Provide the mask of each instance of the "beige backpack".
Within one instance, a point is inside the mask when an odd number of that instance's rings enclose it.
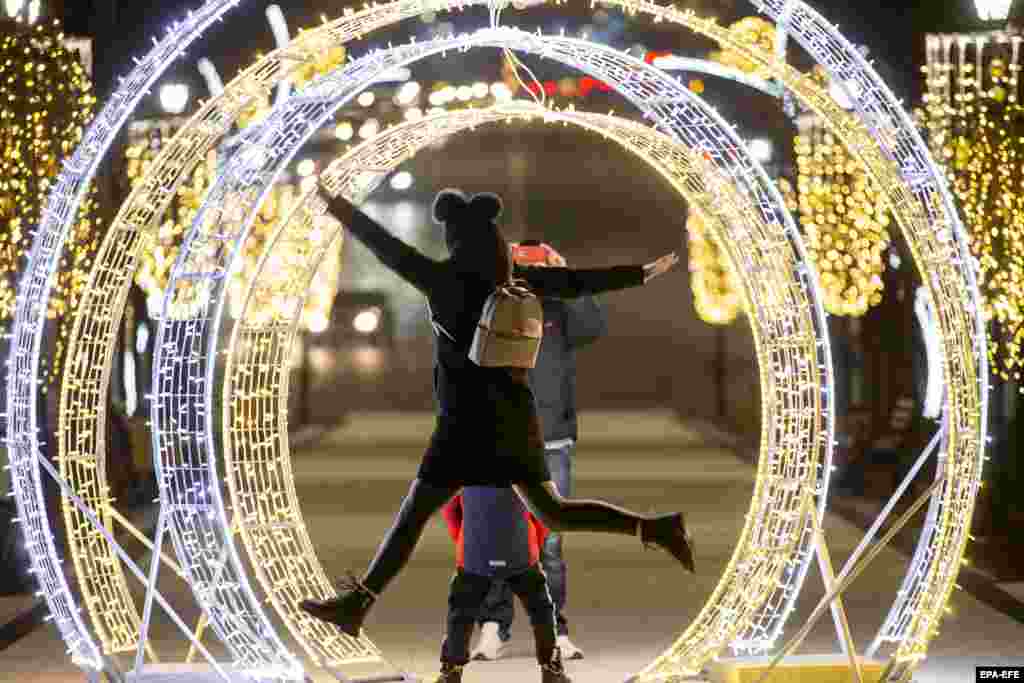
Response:
[[[485,367],[510,367],[531,369],[535,367],[543,335],[543,312],[540,300],[526,285],[524,281],[510,280],[498,286],[485,303],[468,356],[477,365]]]

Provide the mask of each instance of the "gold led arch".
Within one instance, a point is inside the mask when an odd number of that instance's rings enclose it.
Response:
[[[930,557],[924,576],[906,585],[897,600],[908,613],[916,615],[896,641],[894,678],[908,675],[925,655],[955,586],[968,538],[983,464],[987,392],[987,371],[984,326],[975,277],[977,266],[968,249],[954,209],[945,202],[941,177],[924,150],[913,147],[921,141],[896,112],[887,116],[852,114],[844,110],[807,75],[746,43],[713,21],[641,0],[639,11],[649,12],[658,19],[680,23],[738,52],[772,72],[801,103],[819,115],[832,133],[862,162],[879,187],[883,201],[894,214],[936,308],[941,334],[947,383],[946,402],[945,481],[932,537],[922,537]],[[881,92],[866,92],[857,84],[852,95],[882,99]],[[827,40],[819,39],[818,48],[829,47]],[[908,148],[924,155],[923,160],[909,153]],[[609,0],[614,4],[628,5],[620,0]]]
[[[677,657],[694,673],[741,632],[776,590],[781,574],[793,561],[804,527],[808,498],[813,497],[819,468],[814,443],[827,429],[818,361],[822,341],[801,286],[793,281],[801,260],[778,226],[763,221],[748,199],[699,155],[651,128],[609,115],[547,110],[532,104],[512,103],[487,109],[452,112],[397,126],[352,150],[324,173],[323,180],[331,188],[349,188],[362,198],[368,180],[393,168],[433,141],[483,124],[522,119],[576,125],[607,137],[645,160],[703,215],[727,247],[729,258],[742,270],[743,294],[754,303],[753,331],[764,384],[767,424],[778,425],[768,436],[773,455],[762,458],[760,483],[752,500],[748,522],[717,594],[681,638]],[[295,604],[308,594],[326,598],[334,593],[309,543],[292,480],[287,435],[287,393],[288,361],[298,318],[325,250],[340,237],[341,225],[323,219],[326,208],[314,192],[305,196],[268,245],[232,335],[223,395],[225,460],[232,505],[252,525],[241,525],[243,541],[258,575],[279,614],[310,655],[319,661],[331,656],[322,639],[334,630],[298,611]],[[272,300],[292,316],[266,320],[259,303]],[[286,245],[292,254],[302,243],[301,256],[284,264],[275,258]]]

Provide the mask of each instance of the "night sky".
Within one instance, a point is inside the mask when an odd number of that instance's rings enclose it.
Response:
[[[979,28],[971,0],[913,0],[900,9],[892,8],[900,0],[811,0],[811,4],[840,25],[847,38],[868,46],[881,71],[901,97],[916,99],[919,92],[918,68],[923,61],[924,33]],[[119,0],[117,10],[111,9],[111,0],[65,0],[65,23],[70,32],[100,35],[97,58],[102,82],[104,68],[117,74],[125,73],[131,57],[147,50],[152,35],[162,33],[164,26],[194,5],[197,1],[167,0],[150,3]],[[171,77],[190,79],[201,93],[204,89],[195,73],[195,62],[204,55],[212,59],[227,80],[239,68],[251,62],[257,50],[268,51],[274,46],[262,12],[269,3],[264,0],[249,0],[197,46]],[[651,49],[672,49],[697,56],[711,46],[674,27],[654,26],[645,19],[625,20],[614,11],[604,39],[617,47],[626,48],[639,43]],[[493,80],[497,75],[497,54],[491,52],[423,64],[415,69],[415,76],[422,79]],[[552,32],[564,27],[571,33],[591,17],[589,3],[577,0],[557,8],[536,8],[524,13],[508,10],[506,22]],[[324,0],[279,0],[293,28],[317,24],[321,14],[335,17],[346,4]],[[679,5],[693,8],[702,14],[719,16],[723,23],[754,12],[748,0],[685,0]],[[429,37],[429,26],[417,20],[401,23],[397,29],[371,37],[379,41],[403,42],[411,29],[421,38]],[[476,8],[454,15],[453,23],[459,31],[481,26],[486,22],[486,10]],[[538,63],[543,78],[569,73],[557,65]]]

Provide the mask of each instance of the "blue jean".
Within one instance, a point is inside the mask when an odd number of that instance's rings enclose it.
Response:
[[[567,597],[567,568],[564,560],[561,534],[550,533],[541,550],[541,565],[546,575],[549,589],[556,609],[557,629],[558,635],[568,635],[568,624],[564,614]],[[479,623],[498,622],[501,639],[506,640],[510,637],[511,627],[514,617],[513,592],[506,582],[495,581],[480,611]],[[574,445],[569,445],[562,448],[547,450],[545,455],[553,480],[562,496],[570,498],[573,494],[573,471]]]

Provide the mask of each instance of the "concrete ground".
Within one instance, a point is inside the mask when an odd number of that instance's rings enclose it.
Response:
[[[752,491],[754,470],[728,451],[705,445],[696,431],[676,423],[668,414],[585,414],[581,426],[584,437],[577,459],[577,495],[607,499],[643,511],[686,510],[698,553],[698,576],[685,575],[663,552],[644,552],[635,539],[589,534],[575,534],[566,541],[569,564],[569,615],[575,640],[586,652],[586,660],[569,664],[576,683],[619,683],[663,651],[694,617],[715,586],[737,539]],[[362,415],[328,436],[320,444],[295,455],[295,472],[305,515],[321,558],[330,574],[363,569],[384,533],[415,470],[430,429],[429,416]],[[395,668],[425,675],[435,671],[446,608],[447,587],[454,561],[452,545],[440,520],[429,527],[410,567],[380,602],[366,627]],[[982,664],[1024,664],[1024,627],[960,591],[917,681],[932,683],[974,681],[974,666]],[[845,596],[856,642],[862,650],[880,625],[906,567],[907,557],[886,550]],[[0,681],[62,682],[83,679],[68,663],[54,628],[47,626],[0,654]],[[539,680],[525,619],[518,620],[508,656],[497,663],[475,663],[466,670],[465,683],[518,683]],[[830,515],[825,526],[835,563],[840,565],[861,539],[858,529]],[[793,633],[822,595],[820,579],[813,570],[787,633]],[[826,617],[803,646],[801,653],[822,653],[836,650],[831,620]],[[184,587],[169,579],[164,586],[190,620],[196,617]],[[161,650],[171,652],[176,646],[164,619],[157,622],[156,638]],[[321,672],[314,672],[316,680],[334,680]]]

